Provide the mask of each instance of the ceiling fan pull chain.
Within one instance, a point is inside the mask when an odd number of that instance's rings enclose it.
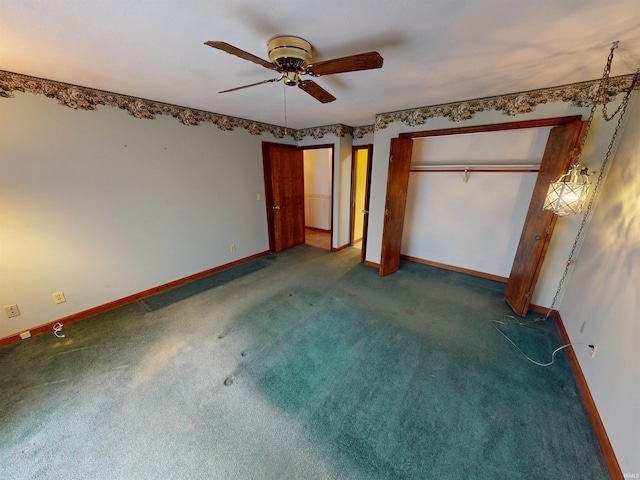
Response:
[[[287,114],[286,95],[286,84],[287,83],[283,82],[283,87],[284,107],[284,134],[286,135],[288,134],[287,121]]]

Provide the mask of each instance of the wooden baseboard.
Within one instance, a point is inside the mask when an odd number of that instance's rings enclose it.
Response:
[[[508,278],[500,276],[459,267],[444,264],[432,261],[406,255],[401,255],[400,258],[406,260],[438,268],[452,271],[478,277],[500,282],[503,283],[507,283]]]
[[[101,305],[34,327],[26,329],[33,335],[51,331],[54,325],[58,323],[64,325],[87,318],[142,299],[161,292],[207,276],[221,271],[264,256],[272,252],[268,250],[241,259],[188,276],[120,299]],[[21,341],[20,332],[0,339],[0,347]]]
[[[366,260],[362,263],[364,263],[364,265],[378,269],[380,268],[380,264],[378,263],[367,261]]]
[[[554,309],[550,311],[549,307],[545,307],[533,304],[530,304],[527,310],[536,313],[547,315],[556,319],[559,318],[559,313],[558,311]]]
[[[334,252],[337,252],[349,247],[351,245],[347,244],[346,244],[339,247],[332,247],[332,249],[330,249]]]
[[[599,443],[610,474],[612,479],[616,480],[625,478],[616,457],[603,423],[596,406],[572,346],[565,348],[567,353],[580,391]],[[559,312],[554,310],[554,317],[564,344],[571,343],[568,335],[563,323]]]

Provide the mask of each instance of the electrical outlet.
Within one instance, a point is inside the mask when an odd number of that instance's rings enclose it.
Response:
[[[66,302],[66,300],[65,296],[63,292],[59,292],[52,294],[52,296],[55,303],[58,304]]]
[[[231,244],[230,246],[230,250],[231,252],[235,252],[236,248],[235,244]]]
[[[592,358],[595,357],[598,348],[598,344],[595,342],[593,342],[589,345],[590,349],[590,354]]]
[[[10,318],[21,315],[17,304],[11,304],[13,305],[8,305],[4,307],[7,317]]]

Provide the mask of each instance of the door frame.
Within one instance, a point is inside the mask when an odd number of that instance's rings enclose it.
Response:
[[[335,144],[329,144],[302,146],[262,141],[263,173],[265,190],[264,195],[268,232],[269,251],[275,251],[276,244],[275,239],[273,204],[273,193],[271,185],[271,170],[270,147],[279,147],[300,150],[304,157],[304,150],[323,149],[331,149],[331,183],[330,190],[331,194],[330,203],[330,228],[331,248],[333,251],[334,211],[335,181]]]
[[[365,176],[366,176],[365,182],[364,203],[363,207],[366,212],[363,219],[363,224],[361,252],[361,257],[360,261],[364,263],[366,256],[366,250],[369,212],[371,177],[371,167],[373,151],[373,144],[367,144],[369,145],[355,146],[352,147],[352,161],[351,184],[351,196],[350,203],[351,207],[350,222],[350,246],[354,246],[355,228],[355,218],[356,214],[355,210],[356,200],[357,162],[357,152],[363,150],[367,150],[367,160]]]
[[[304,160],[304,151],[308,150],[321,149],[331,149],[331,177],[330,194],[331,192],[330,201],[330,230],[329,230],[331,242],[330,243],[330,247],[332,251],[334,250],[333,243],[334,221],[334,217],[335,173],[335,144],[324,144],[318,145],[302,146],[297,148],[302,151]]]
[[[432,136],[451,135],[497,131],[517,129],[547,127],[555,127],[575,122],[582,121],[582,115],[573,115],[575,116],[554,117],[543,119],[492,124],[463,127],[457,127],[446,129],[440,129],[428,131],[407,132],[398,134],[400,138],[412,139]],[[555,222],[550,220],[550,223],[548,232],[547,245],[550,240]],[[546,254],[545,248],[539,261],[539,266],[541,266]],[[526,232],[528,225],[528,218],[524,225],[522,232]],[[531,272],[537,278],[537,272]],[[404,217],[405,212],[401,213]]]

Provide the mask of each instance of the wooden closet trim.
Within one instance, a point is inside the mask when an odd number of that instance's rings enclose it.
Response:
[[[573,116],[557,117],[534,120],[512,122],[492,124],[450,128],[412,132],[399,133],[399,138],[418,138],[434,136],[452,135],[498,131],[531,128],[537,128],[560,125],[582,120],[582,115],[577,115]]]

